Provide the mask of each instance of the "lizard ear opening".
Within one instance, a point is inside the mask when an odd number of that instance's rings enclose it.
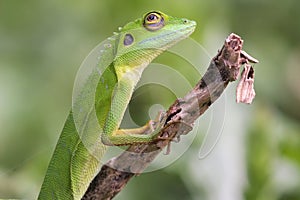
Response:
[[[150,31],[155,31],[161,29],[164,25],[164,19],[162,15],[160,13],[156,12],[151,12],[146,15],[145,15],[144,19],[144,23],[143,24],[146,29]]]
[[[134,39],[132,35],[130,34],[126,34],[124,38],[123,44],[126,46],[127,46],[131,45],[134,41]]]

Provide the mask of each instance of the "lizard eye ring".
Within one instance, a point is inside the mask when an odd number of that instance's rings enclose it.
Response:
[[[147,14],[146,14],[144,18],[144,24],[143,24],[146,29],[150,31],[155,31],[161,29],[164,25],[164,19],[162,15],[160,13],[156,12],[151,12]]]

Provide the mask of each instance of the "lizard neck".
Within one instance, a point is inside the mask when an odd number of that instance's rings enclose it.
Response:
[[[120,57],[116,58],[114,62],[114,66],[117,76],[118,80],[119,80],[123,78],[128,78],[135,81],[137,83],[141,77],[142,73],[147,66],[148,66],[150,62],[162,52],[161,50],[145,49],[142,51],[133,51]]]
[[[122,78],[128,79],[134,82],[135,83],[134,85],[138,84],[137,83],[140,79],[142,75],[142,73],[146,67],[150,64],[145,62],[138,65],[124,65],[116,64],[114,65],[118,80],[124,79]]]

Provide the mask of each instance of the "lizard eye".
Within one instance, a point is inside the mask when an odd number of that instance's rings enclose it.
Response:
[[[160,13],[155,12],[151,12],[147,14],[144,19],[144,24],[143,24],[146,29],[151,31],[155,31],[161,29],[164,25],[164,19],[161,15]]]

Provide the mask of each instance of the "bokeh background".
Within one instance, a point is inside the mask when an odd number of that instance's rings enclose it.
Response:
[[[234,32],[238,34],[245,40],[244,49],[260,61],[255,67],[255,87],[257,95],[252,105],[235,104],[235,83],[230,84],[220,101],[226,110],[220,139],[213,151],[204,159],[199,159],[198,155],[204,130],[199,127],[199,132],[191,147],[177,161],[161,170],[140,175],[131,181],[116,199],[173,199],[266,200],[270,199],[287,200],[300,199],[300,78],[300,39],[300,1],[294,0],[281,1],[277,0],[249,1],[244,0],[210,1],[189,0],[181,1],[160,0],[144,1],[131,0],[123,1],[108,0],[98,1],[94,0],[74,1],[0,0],[0,198],[36,199],[50,158],[71,105],[73,83],[80,64],[92,48],[111,35],[119,27],[151,10],[157,9],[174,16],[185,17],[197,21],[198,25],[196,31],[191,37],[202,45],[211,56],[215,55],[228,34]],[[170,66],[180,63],[166,57],[161,61]],[[139,111],[138,102],[135,106]]]

